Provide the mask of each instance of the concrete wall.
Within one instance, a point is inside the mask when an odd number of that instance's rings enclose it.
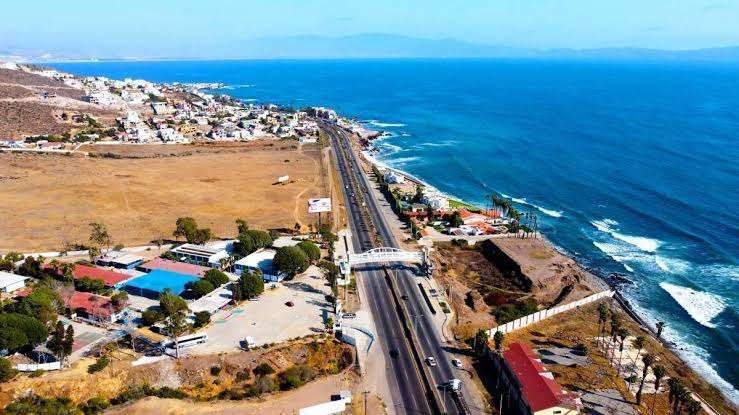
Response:
[[[614,291],[609,290],[596,293],[589,296],[573,302],[548,309],[538,311],[534,313],[493,328],[487,332],[491,338],[497,330],[505,334],[517,330],[538,322],[550,317],[596,301],[605,298],[613,297]]]

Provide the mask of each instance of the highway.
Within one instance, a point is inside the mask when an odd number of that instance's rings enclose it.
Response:
[[[367,297],[367,302],[374,319],[378,338],[387,363],[386,376],[389,382],[396,413],[423,414],[446,413],[450,414],[465,413],[462,405],[442,388],[451,378],[462,378],[459,370],[452,367],[451,362],[452,355],[445,350],[443,339],[432,320],[431,313],[411,272],[402,267],[389,267],[379,265],[353,269]],[[353,244],[355,251],[365,251],[378,246],[399,247],[391,230],[379,208],[368,178],[362,171],[343,130],[331,124],[321,123],[322,130],[330,137],[343,187],[349,223],[352,231]],[[423,360],[430,355],[436,358],[437,366],[429,367]],[[390,284],[394,285],[395,291],[390,289]]]

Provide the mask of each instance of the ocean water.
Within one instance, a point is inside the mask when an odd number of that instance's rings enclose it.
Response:
[[[417,176],[446,193],[469,202],[486,204],[485,194],[496,192],[509,196],[523,209],[537,212],[541,228],[556,245],[600,273],[624,273],[634,284],[623,287],[626,295],[649,322],[666,321],[665,337],[677,343],[685,360],[738,403],[739,285],[739,66],[727,64],[553,61],[533,60],[350,60],[346,61],[245,61],[68,63],[52,65],[76,74],[142,78],[154,81],[223,82],[228,86],[220,91],[245,100],[279,103],[292,106],[325,105],[391,134],[376,142],[379,160]]]

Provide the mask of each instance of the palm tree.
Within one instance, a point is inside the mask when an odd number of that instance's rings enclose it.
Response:
[[[613,355],[609,354],[609,360],[612,360],[615,355],[615,343],[618,331],[621,327],[620,315],[611,311],[611,319],[610,336],[611,338],[609,344],[609,353],[613,348]]]
[[[608,317],[608,310],[605,304],[604,303],[600,303],[597,310],[598,311],[599,333],[599,338],[603,336],[603,332],[605,331],[605,327]]]
[[[652,369],[652,371],[655,377],[654,386],[655,391],[651,409],[651,414],[655,413],[654,412],[656,401],[656,397],[659,392],[660,387],[660,383],[666,374],[666,369],[663,365],[659,364],[655,364]]]
[[[655,361],[655,357],[649,353],[645,353],[642,357],[642,361],[644,365],[642,372],[642,376],[636,396],[637,405],[641,404],[642,393],[647,374],[649,369]]]
[[[636,348],[637,352],[636,361],[638,361],[642,350],[644,348],[646,341],[645,337],[640,335],[635,338],[631,343],[632,347]],[[637,370],[636,365],[636,362],[634,362],[634,374]]]
[[[656,331],[657,329],[656,336],[659,341],[661,339],[661,335],[665,326],[665,322],[661,321],[658,321],[656,324]]]
[[[623,349],[624,343],[629,334],[628,330],[624,327],[621,327],[618,331],[618,336],[620,340],[619,347],[619,359],[617,373],[619,377],[621,373],[620,373],[622,365],[622,359]]]
[[[690,399],[687,403],[686,408],[689,415],[698,415],[700,412],[702,408],[701,403],[697,400],[690,398]]]
[[[670,378],[668,381],[669,389],[669,393],[668,398],[673,415],[679,414],[680,406],[682,402],[689,393],[685,387],[682,380],[678,378]]]
[[[502,352],[501,351],[502,345],[504,338],[504,334],[500,331],[496,331],[493,337],[495,348],[498,353]]]

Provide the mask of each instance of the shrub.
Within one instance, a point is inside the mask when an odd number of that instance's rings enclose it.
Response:
[[[4,358],[0,358],[0,382],[5,382],[13,378],[17,372],[13,367],[10,361]]]
[[[202,311],[195,313],[194,318],[195,322],[194,323],[195,328],[199,328],[204,326],[210,323],[211,319],[211,314],[207,311]]]
[[[286,370],[279,375],[280,387],[281,390],[288,390],[297,388],[312,380],[316,377],[316,371],[307,365],[295,365]]]
[[[222,369],[220,366],[212,366],[210,369],[210,374],[213,376],[217,376],[221,373]]]
[[[79,412],[70,399],[65,397],[47,399],[33,395],[25,397],[13,402],[4,408],[4,414],[9,415],[44,414],[75,414]]]
[[[41,377],[44,373],[44,371],[40,369],[37,369],[29,374],[29,377],[34,378]]]
[[[193,294],[197,298],[203,297],[205,295],[213,291],[215,288],[208,280],[201,279],[188,284],[188,288]]]
[[[101,413],[106,409],[110,407],[110,402],[102,397],[93,397],[86,402],[81,408],[85,415],[89,415]]]
[[[275,371],[268,363],[264,362],[254,368],[252,371],[256,376],[264,376],[275,373]]]
[[[247,370],[238,371],[235,378],[237,382],[243,382],[248,380],[251,379],[251,372]]]
[[[101,357],[96,360],[96,362],[89,366],[88,365],[87,372],[91,374],[98,372],[102,370],[106,367],[107,367],[110,362],[108,358],[106,357]]]

